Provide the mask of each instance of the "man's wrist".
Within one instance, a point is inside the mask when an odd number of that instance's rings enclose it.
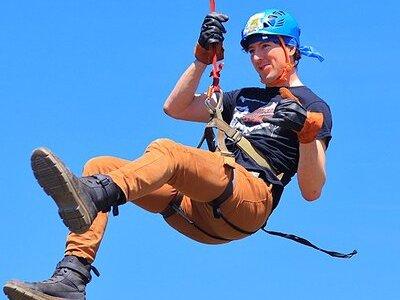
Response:
[[[317,136],[321,129],[323,124],[323,113],[311,112],[307,111],[307,117],[304,124],[302,129],[298,134],[299,142],[302,143],[306,144],[316,140]]]
[[[194,63],[196,67],[203,68],[204,70],[206,69],[208,65],[205,63],[201,61],[196,58],[195,57]]]

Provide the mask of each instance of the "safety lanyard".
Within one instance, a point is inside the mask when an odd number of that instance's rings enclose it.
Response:
[[[220,88],[219,84],[220,80],[220,73],[222,69],[222,64],[218,64],[217,59],[216,48],[216,44],[211,45],[213,53],[212,64],[212,69],[211,76],[213,80],[212,82],[211,89],[209,89],[208,96],[211,97],[211,94],[215,92],[220,92]],[[215,0],[210,0],[210,12],[215,12],[216,10],[216,5]]]

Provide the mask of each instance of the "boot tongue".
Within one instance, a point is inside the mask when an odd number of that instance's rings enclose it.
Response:
[[[54,272],[50,278],[46,280],[45,280],[41,283],[51,283],[56,282],[60,280],[60,277],[64,277],[68,269],[66,268],[60,268],[57,264],[57,266]]]

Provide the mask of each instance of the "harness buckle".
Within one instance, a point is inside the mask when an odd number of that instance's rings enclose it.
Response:
[[[215,86],[211,85],[208,89],[206,94],[207,96],[206,101],[205,99],[205,104],[209,111],[211,115],[217,114],[216,113],[218,109],[221,113],[222,112],[223,108],[223,101],[222,103],[223,96],[223,92],[220,88],[216,89],[215,90]]]
[[[220,208],[221,207],[217,207],[213,206],[212,208],[213,210],[213,214],[214,218],[219,219],[221,218],[221,213],[222,215]]]

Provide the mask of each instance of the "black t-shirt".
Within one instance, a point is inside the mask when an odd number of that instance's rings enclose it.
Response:
[[[274,204],[277,205],[285,185],[288,184],[297,171],[299,155],[299,144],[296,132],[262,121],[263,117],[268,117],[273,115],[275,107],[282,99],[279,93],[279,88],[245,88],[224,93],[223,100],[223,119],[231,126],[239,130],[264,157],[268,158],[269,162],[277,172],[277,174],[284,173],[283,179],[279,180],[271,170],[262,168],[236,146],[233,142],[228,139],[226,141],[228,149],[234,153],[237,164],[238,163],[250,171],[258,172],[261,178],[274,185]],[[292,87],[288,89],[298,98],[305,109],[309,111],[324,113],[324,122],[322,128],[316,139],[323,139],[327,148],[331,138],[332,118],[329,106],[308,88],[304,86]]]

